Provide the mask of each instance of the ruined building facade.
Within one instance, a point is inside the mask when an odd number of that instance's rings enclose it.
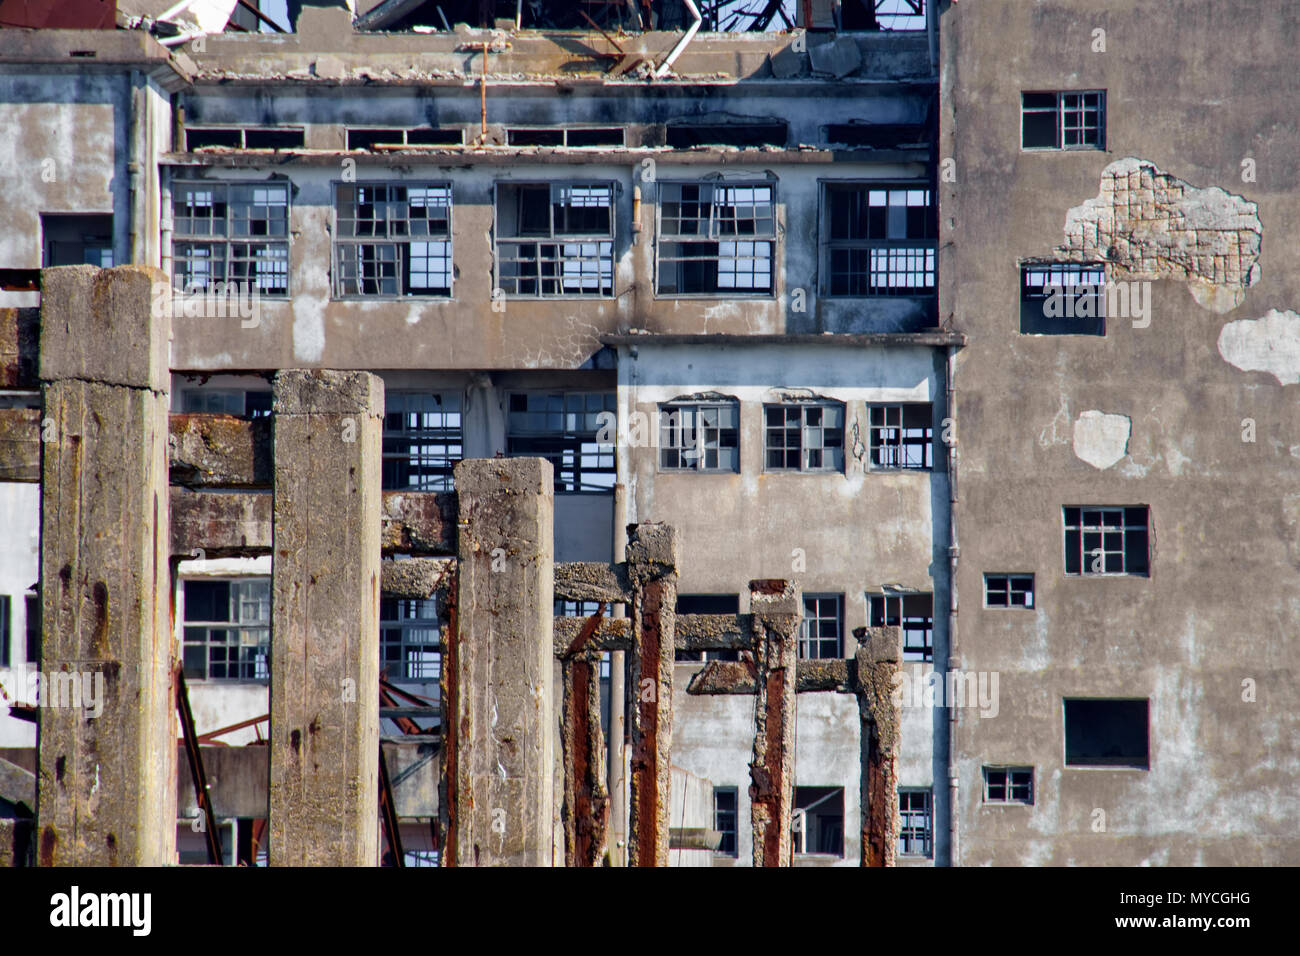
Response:
[[[0,115],[8,131],[0,194],[2,307],[35,306],[42,266],[138,264],[159,268],[186,299],[158,298],[170,311],[171,412],[270,417],[272,373],[301,367],[373,372],[384,382],[383,490],[452,491],[457,460],[539,456],[553,463],[555,561],[622,562],[629,526],[658,521],[677,529],[677,613],[747,614],[753,580],[795,579],[803,594],[802,660],[853,659],[862,628],[901,627],[898,864],[1296,863],[1296,769],[1288,633],[1297,605],[1295,430],[1285,391],[1297,382],[1300,294],[1290,230],[1300,221],[1286,91],[1294,19],[1280,0],[1248,24],[1193,3],[1160,0],[1138,17],[1098,2],[889,4],[791,4],[799,31],[688,34],[687,5],[658,4],[652,29],[469,27],[390,18],[391,4],[304,5],[290,32],[214,32],[185,39],[140,20],[103,30],[0,30]],[[248,853],[266,802],[271,557],[194,556],[176,566],[174,632],[199,733],[234,727],[204,749],[231,858]],[[720,830],[719,849],[673,851],[678,866],[748,863],[753,696],[689,692],[708,658],[735,659],[735,651],[681,652],[673,669],[673,827]],[[862,741],[853,697],[799,694],[794,749],[797,865],[857,865]],[[0,485],[0,680],[9,695],[39,663],[39,488],[30,482]],[[437,600],[380,598],[380,668],[395,687],[436,702],[447,610]],[[438,748],[382,726],[409,863],[433,862]],[[621,652],[600,665],[611,768],[611,860],[625,854],[626,785]],[[0,713],[0,758],[33,769],[34,724]],[[178,778],[180,859],[203,860],[190,780]],[[1144,37],[1154,28],[1180,36],[1185,62],[1155,62]],[[11,387],[6,408],[40,407],[40,395]],[[1214,45],[1229,30],[1253,38],[1238,54]],[[557,601],[556,614],[588,616],[596,605]]]

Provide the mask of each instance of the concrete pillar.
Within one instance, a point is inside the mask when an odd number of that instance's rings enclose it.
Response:
[[[272,624],[270,699],[269,858],[272,865],[375,866],[378,862],[378,635],[381,507],[380,462],[384,395],[382,379],[365,372],[284,370],[274,378]]]
[[[157,270],[130,266],[101,271],[88,265],[43,271],[40,366],[44,405],[41,527],[42,639],[37,858],[40,865],[105,866],[167,865],[174,862],[176,823],[176,735],[173,642],[169,624],[168,462],[169,316],[151,314],[152,283],[167,281]]]
[[[632,723],[632,740],[628,848],[628,866],[664,866],[668,865],[671,773],[672,689],[678,556],[675,529],[661,524],[641,524],[629,529],[626,566],[632,587],[632,642],[629,694]]]
[[[564,712],[563,717],[565,866],[592,867],[602,865],[605,848],[609,801],[605,778],[605,758],[601,716],[600,683],[600,652],[581,652],[563,661]]]
[[[794,748],[797,645],[802,612],[802,596],[798,585],[782,580],[750,581],[756,675],[755,734],[750,768],[754,866],[789,866],[792,859],[791,828],[794,794]]]
[[[549,866],[553,864],[556,734],[558,722],[553,685],[554,651],[553,466],[543,458],[464,460],[455,466],[455,484],[459,499],[457,628],[444,639],[443,765],[446,819],[444,866]]]
[[[895,866],[900,825],[898,787],[898,753],[901,723],[901,705],[893,699],[895,676],[901,667],[902,649],[901,628],[863,629],[854,633],[860,642],[856,655],[857,693],[861,723],[861,759],[860,788],[862,867]]]

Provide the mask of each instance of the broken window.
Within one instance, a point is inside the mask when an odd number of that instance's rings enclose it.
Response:
[[[765,146],[786,147],[789,135],[787,122],[781,121],[766,122],[741,122],[714,124],[671,122],[666,125],[666,145],[671,148],[680,149],[702,146],[760,147]]]
[[[985,574],[985,606],[989,608],[1015,608],[1034,609],[1034,574]]]
[[[843,596],[839,594],[804,594],[804,613],[802,618],[798,652],[799,657],[805,659],[837,659],[843,657]]]
[[[624,145],[624,129],[616,127],[585,127],[563,128],[548,127],[546,128],[510,128],[506,131],[508,145],[516,147],[620,147]]]
[[[458,393],[438,393],[391,391],[387,393],[382,442],[382,489],[387,490],[452,491],[454,464],[463,458],[463,431],[461,397]]]
[[[616,478],[616,466],[613,423],[617,414],[617,400],[615,392],[515,392],[508,396],[507,455],[545,458],[553,464],[556,493],[612,493]]]
[[[394,682],[406,681],[435,682],[441,678],[441,666],[440,623],[436,599],[402,599],[380,598],[380,676]]]
[[[824,250],[824,265],[829,296],[926,295],[935,294],[936,216],[929,187],[903,184],[894,186],[860,183],[826,183],[823,221],[828,222]]]
[[[183,413],[200,413],[221,414],[250,419],[269,418],[272,412],[272,392],[268,390],[214,389],[184,389],[181,394]]]
[[[659,406],[659,462],[661,470],[687,470],[737,472],[739,463],[738,450],[738,404],[734,402],[702,404],[676,404]]]
[[[933,466],[933,414],[931,405],[918,403],[898,405],[869,405],[870,435],[870,460],[872,468],[930,470]]]
[[[1022,149],[1105,149],[1105,91],[1081,91],[1077,92],[1022,92]]]
[[[180,292],[190,293],[214,290],[218,283],[232,284],[264,296],[286,296],[288,292],[288,185],[283,183],[240,184],[196,182],[179,182],[172,184],[173,226],[172,261],[174,287]]]
[[[898,626],[902,628],[904,661],[931,661],[933,657],[933,594],[920,594],[869,594],[870,627]]]
[[[897,852],[901,855],[928,857],[932,854],[933,835],[932,812],[932,796],[930,788],[900,788],[898,792],[899,799],[900,827]]]
[[[795,808],[792,815],[793,853],[798,854],[816,854],[843,857],[844,804],[842,787],[795,786]]]
[[[766,184],[664,183],[660,184],[659,239],[657,246],[657,291],[659,295],[771,294],[773,290],[773,266],[775,246],[775,186]]]
[[[1068,699],[1064,699],[1066,766],[1099,766],[1149,769],[1149,701],[1145,699]]]
[[[1022,334],[1052,334],[1105,335],[1106,277],[1104,263],[1075,264],[1067,263],[1046,263],[1021,265],[1021,295],[1020,330]]]
[[[186,678],[235,681],[262,681],[269,678],[270,658],[270,578],[250,578],[239,580],[215,580],[193,579],[184,582],[184,608],[183,651]]]
[[[279,150],[302,149],[305,144],[305,131],[301,128],[275,127],[241,128],[221,127],[185,127],[185,150],[191,152],[208,148],[229,148],[253,150]]]
[[[1147,576],[1149,572],[1149,515],[1147,506],[1117,506],[1103,507],[1067,506],[1063,508],[1065,532],[1065,572],[1070,575],[1099,575],[1110,574]]]
[[[1033,774],[1033,767],[996,767],[984,766],[983,771],[985,803],[1016,803],[1033,805],[1034,801]]]
[[[765,470],[822,471],[843,472],[843,439],[844,407],[841,403],[794,403],[764,406],[765,426]]]
[[[538,297],[607,296],[613,295],[613,238],[614,234],[613,185],[607,184],[497,184],[496,220],[497,236],[496,246],[498,287],[508,296]]]
[[[734,615],[739,613],[739,596],[734,594],[679,594],[676,600],[675,611],[676,615],[695,614],[721,614]],[[707,651],[675,651],[675,661],[681,663],[699,662],[709,660],[723,660],[734,661],[739,660],[739,652],[734,649]]]
[[[386,147],[395,149],[413,146],[463,145],[464,131],[458,128],[421,128],[350,128],[346,130],[346,147],[348,151],[363,150],[370,151]]]
[[[375,296],[450,296],[452,284],[451,186],[447,184],[336,184],[336,222],[334,248],[335,296],[340,297]]]
[[[42,611],[40,598],[36,595],[28,594],[25,598],[26,622],[26,663],[39,664],[41,659]]]
[[[714,829],[723,835],[716,852],[733,857],[738,857],[738,787],[714,787],[713,792],[714,816]]]
[[[106,268],[113,266],[113,215],[85,215],[41,214],[43,250],[43,267],[86,264]]]

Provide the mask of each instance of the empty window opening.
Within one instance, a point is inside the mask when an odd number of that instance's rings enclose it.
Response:
[[[1067,699],[1064,703],[1066,750],[1066,766],[1124,767],[1149,770],[1149,701],[1145,699]]]
[[[1033,767],[998,767],[984,766],[983,770],[984,803],[1012,803],[1032,805],[1034,801]]]
[[[1034,574],[985,574],[985,606],[989,608],[1013,608],[1034,609]]]
[[[715,787],[713,791],[714,817],[714,829],[722,834],[720,844],[715,852],[732,857],[738,857],[738,787]]]
[[[844,657],[843,642],[843,594],[810,594],[804,596],[804,613],[802,618],[798,652],[799,657],[805,659],[836,659]]]
[[[828,211],[824,258],[828,285],[827,292],[833,296],[930,295],[935,293],[936,215],[930,190],[922,185],[825,184],[824,208]]]
[[[270,578],[251,578],[240,580],[188,580],[184,582],[184,612],[183,645],[184,667],[187,678],[233,681],[263,681],[269,679],[270,661]]]
[[[113,218],[111,214],[90,215],[41,214],[41,223],[44,267],[86,264],[104,268],[113,267]]]
[[[288,295],[288,185],[283,183],[243,184],[194,182],[173,183],[173,282],[176,290],[188,293],[216,290],[218,282],[272,297]]]
[[[843,438],[844,406],[839,403],[792,403],[765,406],[765,468],[770,471],[780,470],[801,471],[843,471]]]
[[[451,189],[450,184],[336,184],[335,275],[335,294],[339,297],[385,296],[450,297],[452,284]]]
[[[41,660],[42,610],[40,597],[36,595],[28,594],[25,598],[26,624],[25,630],[26,642],[25,662],[32,664],[39,664]]]
[[[436,599],[400,599],[380,598],[380,676],[394,682],[437,682],[441,675],[440,623]]]
[[[571,148],[592,147],[623,147],[625,132],[622,127],[588,127],[552,128],[507,128],[507,145],[518,147],[567,147]]]
[[[870,627],[898,626],[902,628],[904,661],[931,661],[933,657],[933,594],[869,594]]]
[[[739,613],[739,597],[735,594],[679,594],[676,601],[675,613],[679,615],[690,614],[721,614],[734,615]],[[676,662],[696,662],[710,660],[723,660],[732,661],[739,660],[738,649],[706,651],[675,651]]]
[[[933,849],[933,830],[932,793],[929,788],[899,788],[900,829],[898,843],[898,854],[908,856],[931,857]]]
[[[346,130],[346,147],[348,151],[386,149],[398,149],[410,146],[429,146],[462,145],[464,141],[464,130],[457,128],[442,128],[419,127],[415,128],[350,128]]]
[[[931,404],[917,404],[897,405],[869,405],[870,437],[870,463],[873,468],[929,470],[933,467],[933,414]]]
[[[6,595],[0,595],[0,668],[8,668],[10,664],[11,638],[11,597]]]
[[[565,145],[565,133],[564,129],[546,128],[525,129],[516,128],[507,130],[507,142],[509,146],[554,147],[560,147]]]
[[[1022,92],[1022,148],[1027,150],[1036,149],[1105,149],[1105,91],[1080,91],[1076,92]]]
[[[1104,264],[1047,263],[1021,266],[1021,295],[1020,330],[1022,334],[1044,334],[1105,335],[1106,277]]]
[[[927,127],[922,124],[853,123],[829,124],[824,129],[827,144],[884,149],[923,144],[927,143]]]
[[[844,804],[842,787],[796,786],[795,791],[795,807],[792,817],[792,833],[794,853],[801,855],[812,854],[843,857]]]
[[[736,402],[702,404],[675,404],[661,406],[659,410],[659,462],[661,470],[683,470],[737,472],[739,463],[739,410]]]
[[[1065,533],[1065,572],[1070,575],[1126,575],[1147,576],[1149,572],[1149,512],[1147,506],[1109,506],[1105,507],[1067,506],[1063,510]]]
[[[613,185],[605,184],[498,184],[496,206],[498,283],[505,295],[527,297],[606,296],[613,295],[613,240],[614,232]]]
[[[788,141],[788,122],[772,122],[707,124],[669,123],[666,128],[666,146],[680,149],[703,146],[760,147],[765,146],[784,147]]]
[[[839,5],[840,29],[844,31],[913,31],[926,29],[926,0],[843,0]]]
[[[382,438],[382,489],[388,490],[452,491],[454,465],[464,457],[461,396],[457,393],[437,393],[390,391],[386,395],[386,405]]]
[[[545,458],[553,464],[556,493],[591,493],[612,494],[616,479],[615,445],[609,440],[614,429],[605,427],[616,421],[617,401],[615,392],[515,392],[508,396],[507,455]],[[596,439],[607,438],[603,444]]]
[[[305,131],[301,128],[277,127],[233,128],[225,127],[186,127],[185,132],[186,150],[191,152],[211,148],[228,148],[254,150],[281,150],[302,149],[305,144]]]
[[[272,412],[272,391],[266,390],[226,389],[220,388],[184,389],[181,394],[181,411],[185,413],[198,413],[221,414],[250,419],[269,418]]]
[[[771,294],[773,290],[773,263],[775,247],[775,187],[768,184],[665,183],[660,185],[659,240],[657,244],[657,291],[659,295],[720,294]]]

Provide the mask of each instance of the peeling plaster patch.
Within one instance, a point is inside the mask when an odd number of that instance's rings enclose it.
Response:
[[[1217,345],[1221,355],[1230,364],[1244,371],[1262,371],[1273,375],[1282,386],[1300,383],[1300,315],[1293,311],[1272,310],[1260,319],[1235,321],[1227,323],[1220,334]]]
[[[312,363],[320,361],[323,355],[325,335],[324,326],[324,316],[325,300],[308,296],[300,295],[294,298],[292,309],[294,316],[292,332],[294,358],[298,361]]]
[[[1131,426],[1131,421],[1127,416],[1105,413],[1095,410],[1089,410],[1081,413],[1074,425],[1073,447],[1076,457],[1100,470],[1109,468],[1118,462],[1126,455]]]
[[[1068,211],[1065,226],[1066,243],[1055,252],[1073,262],[1107,261],[1115,271],[1111,279],[1159,280],[1170,279],[1187,282],[1194,299],[1204,308],[1222,315],[1243,303],[1246,289],[1260,280],[1259,256],[1263,232],[1256,205],[1217,187],[1197,188],[1163,171],[1148,161],[1129,157],[1110,164],[1102,171],[1099,195]]]

